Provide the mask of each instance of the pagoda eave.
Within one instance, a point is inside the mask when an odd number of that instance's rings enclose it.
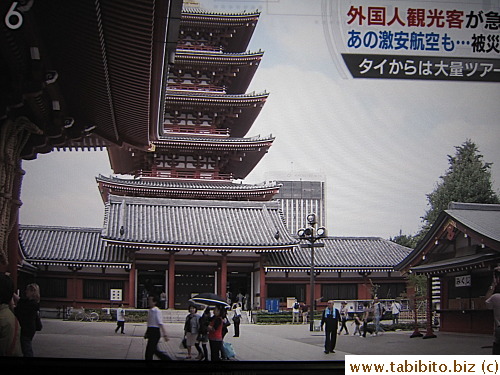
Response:
[[[255,186],[235,184],[229,181],[224,183],[219,180],[208,180],[192,179],[192,184],[184,179],[181,184],[177,179],[169,178],[155,177],[151,179],[143,177],[138,180],[133,180],[113,178],[107,178],[100,176],[95,179],[98,182],[103,201],[106,202],[109,194],[132,196],[160,197],[164,198],[201,199],[207,199],[218,200],[222,199],[237,200],[248,200],[265,201],[269,200],[279,192],[279,186],[275,185],[269,186],[257,185]]]
[[[239,139],[235,140],[229,139],[224,139],[224,141],[220,139],[207,138],[199,139],[194,138],[190,139],[175,139],[175,137],[170,137],[169,139],[163,138],[152,142],[156,150],[169,149],[201,149],[227,151],[235,150],[244,151],[260,151],[261,148],[267,149],[271,147],[274,140],[274,138],[252,140],[254,139]]]

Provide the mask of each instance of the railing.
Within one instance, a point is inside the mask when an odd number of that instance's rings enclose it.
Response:
[[[209,127],[191,126],[175,125],[169,124],[165,124],[164,127],[165,133],[191,134],[210,136],[230,136],[230,129],[228,128],[221,129]]]
[[[233,175],[214,172],[215,173],[207,173],[198,171],[192,172],[165,171],[146,171],[140,170],[136,172],[136,177],[145,178],[151,178],[174,179],[183,179],[210,180],[227,181],[233,179]]]

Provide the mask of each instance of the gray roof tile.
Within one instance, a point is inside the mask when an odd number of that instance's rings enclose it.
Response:
[[[111,242],[134,245],[157,246],[179,248],[203,247],[207,250],[228,250],[235,251],[242,250],[265,251],[290,249],[298,243],[287,231],[277,202],[214,201],[126,197],[110,195],[106,208],[103,238]]]
[[[500,204],[486,204],[464,203],[457,203],[453,202],[445,212],[452,217],[474,231],[484,236],[496,241],[500,241]]]
[[[366,237],[368,238],[356,237],[328,237],[317,241],[324,243],[324,247],[315,248],[315,265],[318,269],[321,268],[333,271],[364,270],[383,270],[392,271],[394,266],[407,256],[413,250],[390,241],[380,238]],[[310,265],[311,250],[307,248],[296,248],[293,252],[274,253],[270,253],[267,268],[284,269],[289,268],[308,269]]]
[[[123,248],[113,247],[115,248],[107,247],[101,238],[101,229],[91,228],[70,227],[36,226],[20,225],[20,240],[26,257],[28,261],[34,264],[56,264],[69,265],[82,264],[100,266],[106,265],[112,267],[121,267],[128,268],[131,263]]]

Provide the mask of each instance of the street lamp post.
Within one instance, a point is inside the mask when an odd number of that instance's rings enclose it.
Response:
[[[316,243],[317,240],[326,236],[326,229],[322,227],[317,228],[316,216],[313,212],[307,216],[307,220],[309,227],[299,229],[297,233],[298,237],[303,240],[307,240],[307,243],[301,243],[300,246],[302,248],[311,248],[310,280],[310,308],[309,313],[310,331],[314,331],[314,306],[315,298],[314,294],[315,276],[315,262],[314,258],[315,254],[315,247],[322,247],[325,245],[322,243]]]

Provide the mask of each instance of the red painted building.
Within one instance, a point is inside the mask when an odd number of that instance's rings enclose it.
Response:
[[[414,250],[396,269],[402,271],[426,275],[428,279],[428,304],[432,306],[432,311],[440,314],[440,331],[492,334],[494,327],[493,314],[485,304],[485,295],[492,281],[493,269],[500,263],[500,204],[451,203],[448,209],[442,212],[425,237]],[[439,278],[439,302],[434,304],[430,299],[432,295],[431,278]],[[430,319],[430,310],[428,310],[428,319]]]

